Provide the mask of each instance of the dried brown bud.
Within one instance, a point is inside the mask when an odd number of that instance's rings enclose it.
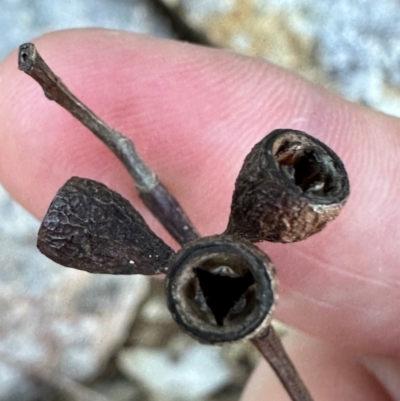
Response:
[[[39,230],[37,246],[41,252],[54,261],[62,265],[94,273],[125,274],[157,274],[166,272],[168,261],[174,253],[172,249],[153,233],[141,216],[126,199],[99,182],[83,178],[73,177],[58,191],[48,210]]]
[[[190,243],[182,248],[172,260],[166,281],[166,292],[168,306],[174,318],[181,327],[191,335],[202,342],[211,344],[235,341],[244,338],[250,338],[257,335],[268,327],[275,302],[275,270],[268,256],[249,242],[225,236],[213,236],[199,239]]]
[[[245,160],[237,180],[232,202],[230,220],[225,234],[243,237],[253,242],[263,241],[284,242],[300,241],[321,230],[328,222],[336,217],[349,196],[349,184],[346,171],[339,157],[323,143],[301,131],[278,129],[271,133],[255,146]]]

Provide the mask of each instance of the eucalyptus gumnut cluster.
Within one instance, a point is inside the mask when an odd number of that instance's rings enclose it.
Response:
[[[275,268],[266,254],[251,243],[260,241],[287,242],[300,241],[319,231],[339,213],[349,194],[349,184],[343,164],[333,151],[316,139],[303,132],[280,128],[272,132],[256,145],[246,158],[236,181],[228,227],[223,234],[189,241],[177,254],[149,228],[142,217],[127,200],[101,183],[87,179],[73,177],[60,189],[52,202],[39,230],[38,245],[41,252],[60,264],[91,272],[118,274],[153,274],[166,273],[166,293],[168,306],[176,322],[192,336],[205,343],[223,343],[256,336],[268,327],[276,299],[276,287]]]
[[[119,274],[166,274],[165,287],[167,304],[176,322],[189,334],[204,343],[215,344],[250,339],[270,364],[293,401],[312,401],[312,397],[286,352],[279,337],[270,323],[276,303],[276,270],[268,256],[253,244],[264,241],[289,243],[305,239],[321,230],[328,222],[336,217],[349,196],[349,183],[345,169],[339,157],[324,144],[306,133],[290,129],[276,129],[255,145],[245,160],[236,182],[228,225],[223,234],[201,238],[177,200],[142,160],[131,140],[109,126],[74,96],[44,61],[32,43],[20,45],[19,68],[39,83],[48,99],[53,100],[66,109],[83,124],[115,154],[133,178],[140,197],[146,206],[182,248],[176,253],[150,229],[140,214],[126,199],[103,184],[93,180],[76,177],[69,179],[55,196],[39,229],[37,246],[41,252],[59,264],[94,273]]]

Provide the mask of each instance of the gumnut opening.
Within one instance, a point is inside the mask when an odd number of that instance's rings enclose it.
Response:
[[[268,256],[249,242],[226,236],[216,236],[203,238],[190,243],[181,249],[172,260],[166,280],[166,293],[168,306],[176,322],[187,332],[201,342],[211,344],[236,341],[245,338],[251,338],[267,328],[271,319],[271,314],[275,304],[275,285],[274,268]]]
[[[278,129],[271,133],[255,146],[245,160],[236,182],[231,208],[231,212],[226,234],[242,237],[252,242],[266,241],[281,242],[293,242],[302,240],[319,231],[339,214],[349,195],[349,181],[343,164],[337,155],[328,147],[318,140],[303,132],[287,129]]]

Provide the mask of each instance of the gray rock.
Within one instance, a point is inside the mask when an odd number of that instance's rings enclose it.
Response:
[[[400,3],[396,0],[382,0],[378,2],[361,0],[320,0],[231,0],[209,1],[183,0],[161,0],[177,11],[189,25],[204,33],[210,41],[222,47],[227,47],[245,54],[264,57],[277,64],[295,71],[314,81],[335,89],[339,93],[350,100],[360,102],[392,115],[400,116],[400,23]]]
[[[165,37],[172,37],[173,33],[167,21],[158,14],[150,2],[145,0],[134,0],[130,1],[124,0],[70,0],[66,2],[55,2],[51,0],[0,0],[0,34],[2,39],[0,43],[0,59],[13,49],[25,42],[44,33],[62,29],[96,27],[119,29]]]
[[[178,401],[201,400],[211,395],[230,382],[232,376],[228,367],[221,358],[221,348],[203,345],[183,340],[183,346],[178,353],[171,350],[138,347],[124,350],[119,354],[118,363],[121,370],[129,377],[139,382],[146,387],[154,400],[165,401]]]
[[[61,267],[47,260],[35,251],[33,244],[22,249],[9,247],[9,241],[1,241],[0,266],[0,360],[13,362],[28,369],[31,365],[40,371],[41,367],[49,369],[75,380],[88,380],[96,376],[121,343],[126,339],[137,309],[148,289],[148,279],[141,276],[125,276],[91,275],[87,273]],[[0,369],[0,400],[12,399],[13,393],[17,390],[21,400],[29,399],[35,394],[25,372],[21,375],[15,367],[2,363]],[[12,248],[15,253],[5,257]],[[22,388],[27,389],[21,395]]]

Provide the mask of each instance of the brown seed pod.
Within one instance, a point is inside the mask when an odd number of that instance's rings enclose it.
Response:
[[[125,274],[143,274],[150,275],[166,272],[169,259],[174,254],[173,250],[151,231],[141,216],[127,200],[101,183],[91,180],[77,177],[73,177],[58,191],[48,210],[39,230],[37,245],[40,251],[54,261],[62,265],[94,273]]]
[[[249,242],[226,236],[213,236],[199,239],[190,243],[182,248],[171,261],[170,267],[166,280],[166,293],[168,306],[176,322],[186,331],[201,342],[211,344],[236,341],[240,339],[253,337],[267,328],[271,319],[271,313],[275,304],[275,270],[268,256]]]
[[[278,129],[271,133],[255,146],[245,160],[236,182],[231,209],[231,213],[226,234],[242,237],[252,242],[264,241],[283,242],[293,242],[302,240],[319,231],[331,220],[337,216],[349,196],[349,181],[343,164],[337,155],[323,143],[303,132],[287,129]]]

